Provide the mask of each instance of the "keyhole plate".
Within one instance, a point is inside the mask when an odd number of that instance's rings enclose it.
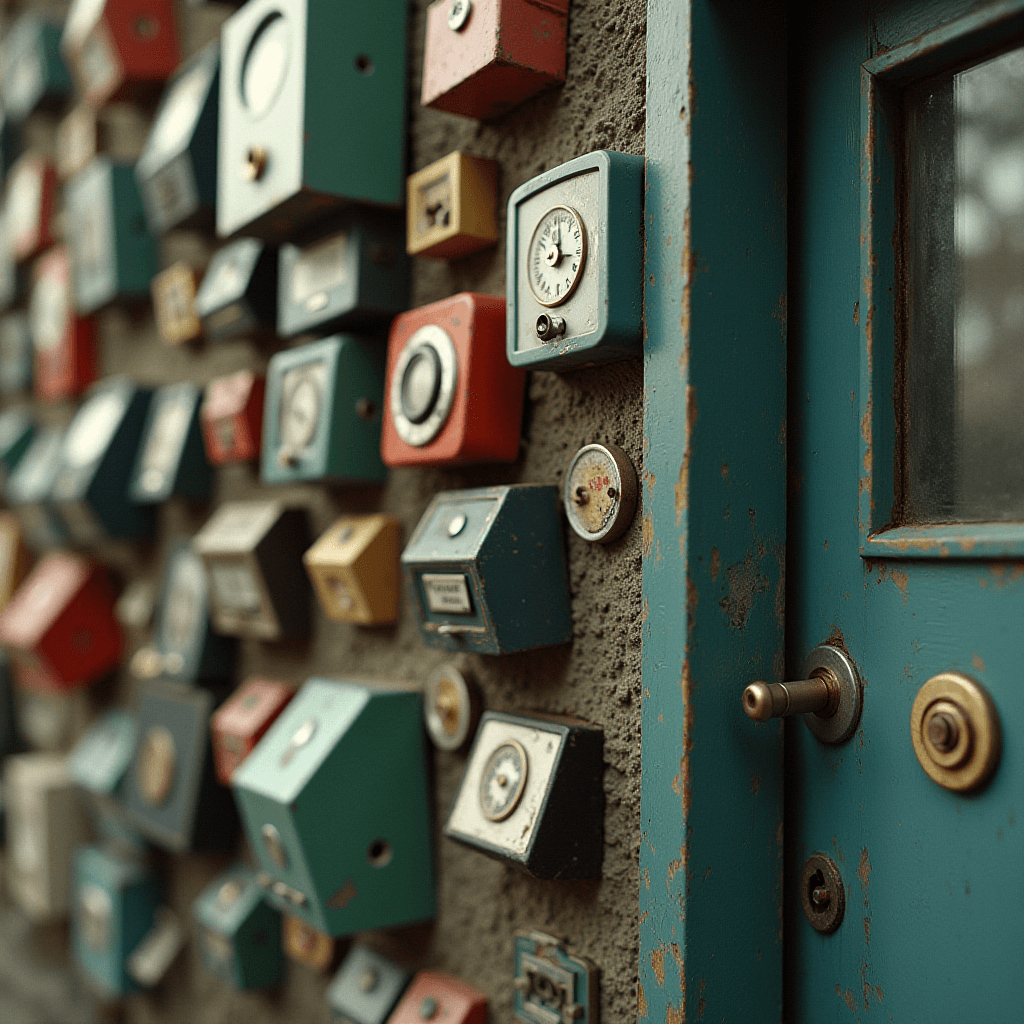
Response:
[[[809,922],[816,930],[824,934],[831,934],[838,929],[844,917],[846,900],[845,887],[837,866],[832,859],[822,854],[814,854],[803,865],[800,878],[800,894],[802,907]],[[827,899],[814,899],[815,890],[824,890],[828,894]]]

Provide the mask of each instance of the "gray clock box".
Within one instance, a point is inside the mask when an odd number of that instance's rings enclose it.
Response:
[[[195,311],[202,323],[203,331],[208,338],[218,339],[265,332],[274,328],[277,300],[277,250],[257,239],[241,238],[227,244],[214,254],[196,294]]]

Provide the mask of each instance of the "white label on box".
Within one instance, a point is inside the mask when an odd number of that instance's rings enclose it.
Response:
[[[421,576],[429,610],[434,613],[471,614],[473,610],[466,576],[462,574],[425,574]]]

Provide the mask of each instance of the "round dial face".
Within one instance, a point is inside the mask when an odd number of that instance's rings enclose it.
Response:
[[[172,792],[176,765],[176,750],[173,736],[165,726],[153,726],[146,734],[141,743],[138,758],[138,783],[140,792],[143,798],[150,806],[157,807],[164,805]]]
[[[632,521],[635,513],[637,494],[636,472],[625,453],[615,445],[591,444],[579,450],[572,460],[565,478],[563,497],[567,516],[575,533],[586,540],[607,543],[621,536]]]
[[[206,67],[197,67],[176,83],[153,128],[147,148],[154,153],[164,154],[183,146],[198,117],[207,89],[209,74]]]
[[[424,421],[434,408],[440,388],[441,378],[441,361],[436,349],[427,344],[423,344],[412,354],[406,366],[401,383],[401,404],[403,413],[414,425]]]
[[[316,381],[309,376],[303,374],[290,390],[283,395],[280,416],[280,433],[282,447],[292,452],[298,453],[307,447],[312,441],[315,434],[320,412],[320,390]]]
[[[263,20],[253,36],[243,61],[240,86],[243,102],[253,115],[260,116],[271,107],[283,83],[287,72],[290,44],[290,32],[288,23],[282,12],[276,11]]]
[[[568,206],[555,206],[542,216],[533,233],[528,252],[527,278],[534,295],[543,306],[556,306],[566,301],[576,288],[582,276],[587,254],[587,237],[586,228],[579,214]]]
[[[119,392],[112,391],[98,396],[86,404],[73,422],[63,451],[66,462],[76,467],[88,465],[103,453],[110,441],[120,421],[124,406],[124,396]]]
[[[432,676],[428,682],[424,698],[424,707],[428,733],[436,746],[444,750],[458,750],[466,741],[473,725],[475,703],[470,683],[455,666],[449,665],[443,667]]]
[[[510,816],[518,805],[524,791],[528,769],[528,759],[525,749],[516,741],[510,740],[503,743],[492,752],[485,765],[480,779],[479,798],[482,812],[490,821],[500,821]]]

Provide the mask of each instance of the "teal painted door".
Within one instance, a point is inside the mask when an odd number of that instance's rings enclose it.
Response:
[[[1024,440],[1015,411],[1024,379],[1014,354],[1024,347],[1024,150],[1016,133],[1024,122],[1024,100],[1010,88],[1001,127],[971,118],[988,101],[967,70],[1024,44],[1024,2],[834,0],[790,6],[789,17],[789,461],[786,664],[790,680],[814,645],[830,641],[847,649],[865,685],[862,719],[851,741],[824,746],[799,719],[785,723],[784,1018],[793,1022],[882,1021],[970,1024],[1018,1021],[1024,1016],[1024,817],[1024,685],[1024,525],[1015,481]],[[976,792],[958,793],[933,782],[916,758],[910,727],[913,699],[931,676],[959,671],[988,689],[1002,725],[1002,756],[990,781]],[[833,935],[815,931],[801,906],[801,867],[816,852],[834,859],[846,891],[845,919]],[[1009,60],[1011,81],[1024,62]]]

